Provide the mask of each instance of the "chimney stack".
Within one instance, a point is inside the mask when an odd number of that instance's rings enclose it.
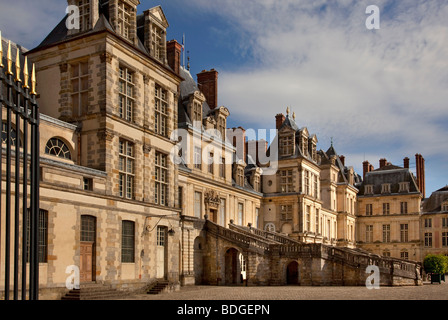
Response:
[[[379,162],[380,168],[381,168],[385,167],[387,164],[387,159],[383,158],[382,159],[381,158]]]
[[[417,183],[418,187],[424,198],[425,198],[425,161],[421,154],[417,154],[415,155],[416,163],[416,167]]]
[[[345,165],[345,156],[342,155],[339,157],[341,162],[344,167]]]
[[[409,167],[410,159],[407,157],[405,157],[403,161],[404,165],[404,168],[409,169]]]
[[[180,74],[180,70],[181,56],[182,46],[176,40],[172,40],[167,42],[166,48],[167,52],[167,56],[168,64],[171,68],[176,74]]]
[[[214,69],[209,70],[211,71],[203,70],[201,73],[197,74],[197,78],[198,86],[200,90],[204,95],[209,106],[212,111],[218,106],[218,72]]]
[[[363,164],[363,178],[365,178],[366,174],[369,172],[373,171],[373,166],[368,162],[370,161],[364,161]]]
[[[276,129],[279,130],[286,118],[285,117],[282,113],[278,114],[277,114],[275,118],[276,118]]]

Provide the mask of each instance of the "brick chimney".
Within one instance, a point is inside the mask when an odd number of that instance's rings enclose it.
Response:
[[[371,171],[373,171],[373,166],[368,162],[370,161],[364,161],[363,164],[363,178],[365,178],[366,174]]]
[[[387,159],[383,158],[379,160],[379,164],[380,168],[382,168],[386,166],[387,164]]]
[[[175,73],[178,74],[180,73],[180,68],[181,58],[182,46],[176,40],[172,40],[167,42],[166,48],[167,52],[167,58],[168,64]]]
[[[345,165],[345,156],[342,155],[339,157],[341,162],[344,167]]]
[[[404,167],[404,168],[409,169],[409,167],[410,159],[407,157],[405,157],[403,161]]]
[[[279,114],[277,114],[275,118],[276,118],[276,128],[278,131],[285,120],[286,119],[284,115],[281,113]]]
[[[416,154],[415,156],[416,162],[416,166],[417,184],[419,189],[423,196],[424,198],[425,196],[425,161],[421,154]]]
[[[209,106],[213,111],[218,105],[218,72],[214,69],[209,70],[211,71],[203,70],[201,73],[197,74],[197,78],[198,86],[200,90],[204,95]]]

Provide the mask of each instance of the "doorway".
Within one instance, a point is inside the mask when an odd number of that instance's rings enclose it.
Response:
[[[158,226],[157,229],[157,237],[156,260],[156,277],[159,279],[165,279],[166,277],[166,266],[167,258],[166,260],[167,242],[167,229],[166,227]]]
[[[236,285],[240,283],[241,271],[239,265],[239,256],[238,252],[235,248],[231,248],[226,251],[225,256],[225,284],[228,285]]]
[[[287,284],[290,285],[298,285],[299,283],[299,276],[298,263],[295,261],[293,261],[289,263],[287,267]]]
[[[92,216],[82,215],[81,219],[80,258],[80,282],[90,282],[95,281],[95,254],[96,232],[96,218]]]

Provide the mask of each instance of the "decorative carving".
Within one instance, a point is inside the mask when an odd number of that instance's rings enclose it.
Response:
[[[149,154],[152,149],[151,145],[148,143],[144,143],[143,146],[143,151],[145,154]]]
[[[211,209],[216,209],[219,207],[220,203],[220,198],[218,193],[214,190],[209,190],[205,193],[204,197],[204,201],[207,206]]]
[[[112,62],[112,58],[113,58],[111,54],[107,52],[100,54],[101,63],[102,63],[106,62],[110,64]]]

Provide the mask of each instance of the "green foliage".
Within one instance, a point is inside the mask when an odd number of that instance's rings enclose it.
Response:
[[[448,257],[447,257],[443,255],[438,255],[430,254],[425,257],[425,258],[423,262],[424,268],[427,273],[443,274],[448,272]]]

